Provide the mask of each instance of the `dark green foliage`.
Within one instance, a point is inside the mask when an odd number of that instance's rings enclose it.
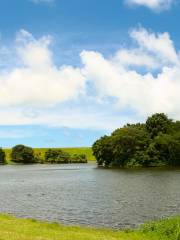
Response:
[[[135,166],[139,167],[160,166],[180,166],[180,121],[174,122],[170,119],[164,114],[160,113],[161,114],[155,114],[148,118],[145,124],[128,124],[123,127],[116,130],[109,136],[105,136],[101,138],[94,143],[92,147],[93,153],[97,160],[98,165],[103,166],[133,167]]]
[[[70,159],[70,163],[87,163],[87,158],[85,154],[75,154],[73,155],[72,155]]]
[[[6,162],[6,157],[5,153],[1,147],[0,150],[0,165],[7,163]]]
[[[159,134],[160,133],[167,133],[170,128],[172,121],[171,119],[167,119],[169,118],[163,113],[157,113],[153,115],[147,119],[146,124],[145,126],[151,137],[152,138],[153,138]]]
[[[165,164],[163,165],[180,166],[180,142],[176,137],[175,135],[161,134],[155,138],[155,147],[158,152],[159,156],[159,159]]]
[[[55,163],[60,164],[60,163],[64,164],[69,163],[87,163],[87,160],[86,155],[82,154],[78,155],[79,154],[76,154],[72,156],[68,153],[61,150],[52,149],[48,149],[45,153],[45,162],[48,163]]]
[[[93,153],[97,160],[98,165],[100,166],[102,165],[109,166],[112,161],[113,152],[112,143],[110,137],[106,136],[105,136],[103,137],[102,137],[94,143],[92,147]]]
[[[113,148],[113,165],[121,166],[123,167],[127,165],[128,159],[132,159],[134,157],[135,159],[135,153],[139,152],[144,151],[148,145],[150,140],[148,135],[146,131],[142,128],[137,127],[133,125],[134,126],[128,125],[130,126],[119,129],[112,133],[111,140]]]
[[[50,163],[68,163],[70,156],[68,153],[61,151],[63,150],[48,149],[45,153],[45,162]]]
[[[26,164],[35,163],[36,161],[35,157],[34,156],[34,152],[32,148],[30,147],[29,147],[22,145],[16,145],[16,146],[12,148],[11,158],[12,160],[13,161],[17,163],[21,163]]]

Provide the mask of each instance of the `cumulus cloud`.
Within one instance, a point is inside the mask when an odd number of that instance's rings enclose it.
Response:
[[[130,5],[144,6],[156,11],[160,11],[169,9],[171,6],[173,2],[173,0],[125,0],[126,3]]]
[[[156,34],[151,32],[149,32],[145,29],[141,28],[139,30],[135,29],[130,32],[130,36],[137,42],[140,48],[153,54],[164,62],[164,63],[169,62],[174,63],[178,63],[179,59],[175,50],[173,42],[170,38],[169,34],[167,32],[159,34],[160,33]]]
[[[129,47],[123,47],[116,52],[110,57],[104,57],[102,53],[93,51],[82,51],[80,57],[82,62],[81,67],[65,66],[57,66],[53,60],[53,53],[51,49],[52,40],[52,36],[43,36],[37,39],[30,33],[22,29],[17,35],[14,48],[17,61],[17,65],[12,67],[5,67],[0,70],[0,124],[14,125],[15,124],[41,124],[59,126],[64,126],[72,128],[112,129],[128,122],[144,120],[146,116],[155,112],[164,112],[175,118],[180,118],[180,61],[179,52],[175,49],[174,44],[168,33],[154,33],[143,28],[131,29],[130,34],[133,44]]]
[[[51,36],[45,36],[39,39],[35,39],[32,35],[24,30],[22,30],[17,34],[15,49],[20,67],[16,67],[10,70],[6,71],[3,70],[0,74],[0,106],[15,106],[20,105],[43,106],[49,106],[58,103],[71,100],[76,98],[80,95],[83,95],[85,90],[85,79],[80,70],[71,66],[63,66],[57,67],[53,62],[52,57],[52,53],[49,48],[51,41]]]
[[[84,51],[81,53],[81,57],[84,64],[84,73],[88,79],[93,79],[94,84],[97,91],[101,98],[104,98],[108,96],[114,98],[119,109],[131,109],[140,115],[143,116],[156,112],[163,112],[176,115],[176,117],[180,117],[180,94],[179,96],[180,88],[180,60],[179,55],[176,51],[168,33],[156,34],[149,32],[142,28],[136,29],[130,32],[130,36],[137,42],[138,47],[130,49],[121,49],[116,53],[114,58],[106,59],[101,53],[90,51]],[[141,67],[147,66],[152,69],[156,69],[155,73],[151,70],[147,69],[144,74],[143,69],[137,70],[136,67],[136,66]]]

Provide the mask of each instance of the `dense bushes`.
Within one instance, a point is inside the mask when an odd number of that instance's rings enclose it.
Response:
[[[48,149],[45,153],[44,157],[43,158],[38,154],[34,154],[34,152],[32,148],[22,145],[16,145],[16,146],[12,148],[11,159],[13,162],[26,164],[31,163],[49,163],[53,164],[54,163],[58,164],[75,163],[87,163],[87,160],[86,155],[80,154],[71,155],[68,153],[59,149]]]
[[[75,154],[71,156],[69,162],[70,163],[87,163],[88,162],[87,158],[85,154]]]
[[[52,164],[54,163],[58,164],[77,163],[86,163],[88,162],[87,157],[85,154],[70,154],[67,152],[60,149],[54,149],[56,148],[48,149],[44,152],[34,152],[33,148],[27,146],[21,145],[17,145],[13,147],[11,152],[9,153],[7,151],[3,151],[1,147],[0,150],[0,164],[5,164],[6,162],[6,153],[7,155],[7,159],[8,161],[22,164],[26,164],[39,163],[43,164],[44,163],[48,163]]]
[[[1,147],[0,149],[0,165],[7,163],[6,162],[6,157],[5,153],[2,149]]]
[[[59,149],[60,150],[52,149],[48,149],[45,153],[45,162],[48,163],[87,163],[87,160],[86,155],[81,154],[77,154],[71,155],[70,154]]]
[[[61,151],[63,150],[58,150],[48,149],[45,153],[45,162],[50,163],[68,163],[69,159],[70,159],[70,155],[68,153]]]
[[[132,125],[128,124],[122,128],[116,130],[109,136],[105,136],[96,141],[93,145],[92,149],[95,156],[97,160],[98,165],[103,166],[110,166],[127,167],[140,166],[144,167],[153,166],[161,166],[165,165],[172,166],[180,166],[180,121],[174,122],[170,119],[163,113],[157,113],[148,118],[145,124],[140,124],[140,123]]]
[[[31,163],[35,163],[36,161],[34,154],[34,152],[32,148],[22,145],[16,145],[16,146],[12,148],[11,158],[13,162],[27,164]]]

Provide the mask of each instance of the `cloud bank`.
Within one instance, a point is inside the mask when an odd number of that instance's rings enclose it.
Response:
[[[155,33],[143,28],[135,28],[130,31],[129,35],[133,42],[132,47],[123,47],[116,52],[110,58],[105,58],[101,52],[89,51],[84,50],[80,54],[82,64],[78,67],[68,66],[57,66],[53,60],[53,51],[51,50],[52,36],[43,36],[37,40],[30,32],[22,30],[18,33],[15,41],[13,54],[17,57],[17,65],[13,67],[4,67],[0,68],[0,113],[1,115],[0,124],[42,124],[75,128],[112,129],[121,125],[127,122],[132,122],[146,118],[146,116],[155,112],[164,112],[175,118],[180,118],[180,58],[179,52],[175,49],[174,44],[167,32],[163,33]]]
[[[170,8],[173,2],[173,0],[125,0],[125,2],[129,5],[143,6],[152,9],[150,10],[159,11],[166,10]]]
[[[163,112],[171,114],[176,114],[176,116],[180,117],[180,111],[179,107],[180,101],[180,94],[179,96],[180,88],[180,62],[179,53],[175,50],[174,45],[168,33],[156,34],[148,31],[145,29],[141,28],[132,30],[130,33],[131,38],[137,43],[137,48],[119,50],[112,59],[105,59],[102,54],[95,52],[89,52],[85,51],[80,54],[85,67],[84,68],[86,78],[93,80],[99,95],[102,97],[110,96],[109,97],[115,97],[117,106],[120,109],[130,108],[131,109],[140,115],[144,116],[156,112]]]

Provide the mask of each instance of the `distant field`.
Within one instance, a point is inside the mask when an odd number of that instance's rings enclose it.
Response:
[[[76,148],[53,148],[56,149],[60,149],[64,151],[69,153],[70,154],[85,154],[87,157],[88,161],[95,161],[95,159],[92,153],[92,149],[89,147],[84,147],[78,148],[78,147]],[[36,154],[41,154],[42,159],[43,158],[45,153],[48,148],[34,148],[35,155]],[[6,158],[8,162],[10,159],[11,149],[5,149],[6,154]]]

